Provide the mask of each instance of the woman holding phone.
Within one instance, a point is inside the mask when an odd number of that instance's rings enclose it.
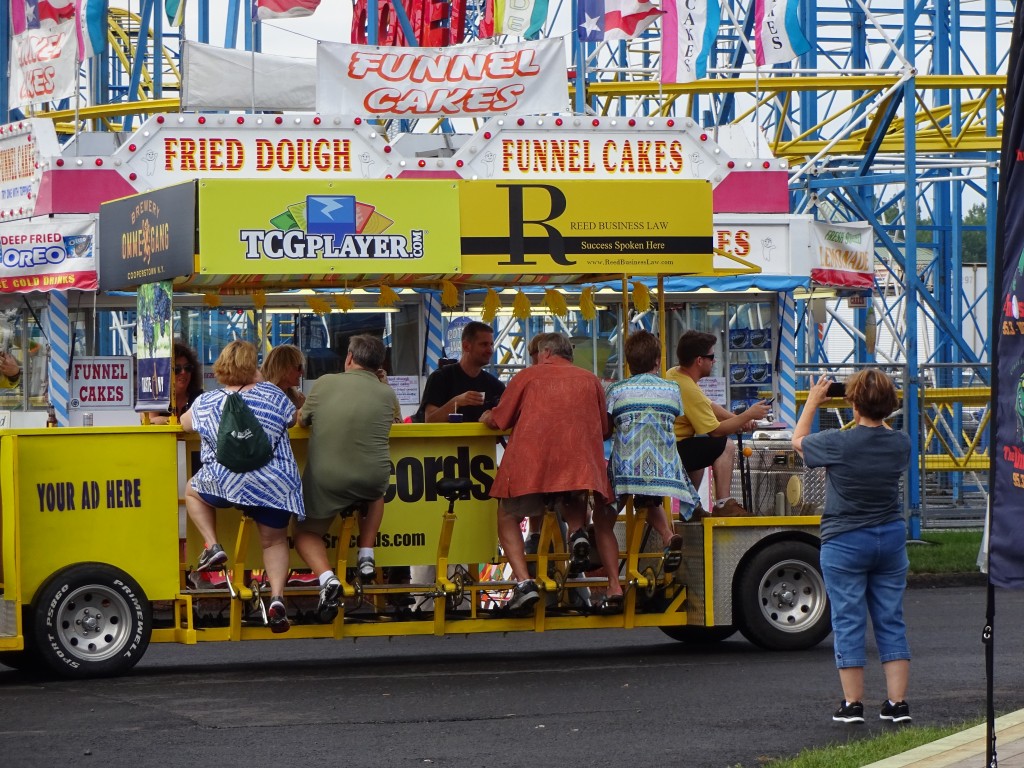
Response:
[[[889,695],[880,708],[880,719],[905,723],[911,719],[905,698],[909,677],[910,653],[903,616],[903,602],[908,564],[900,479],[909,466],[910,440],[905,433],[893,430],[884,422],[899,405],[893,380],[876,368],[860,370],[846,382],[844,397],[853,407],[854,427],[843,430],[827,430],[811,435],[811,428],[817,408],[830,397],[831,380],[823,375],[811,388],[794,431],[793,446],[808,467],[826,467],[826,499],[820,525],[821,549],[820,562],[831,606],[835,655],[844,697],[832,720],[848,723],[864,723],[864,668],[866,664],[865,639],[868,613],[870,617]]]

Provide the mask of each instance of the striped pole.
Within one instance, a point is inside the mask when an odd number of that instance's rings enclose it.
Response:
[[[780,331],[778,342],[777,373],[779,400],[779,408],[778,415],[779,421],[790,427],[795,427],[797,417],[796,408],[796,301],[792,292],[778,292],[779,327]]]
[[[48,293],[47,331],[46,336],[49,343],[48,368],[48,397],[56,415],[58,427],[69,427],[69,404],[70,334],[68,294],[61,291],[52,291]]]
[[[442,324],[443,320],[442,307],[439,293],[432,291],[423,293],[426,323],[426,354],[423,363],[425,373],[429,374],[437,368],[439,359],[443,356],[444,351],[443,342],[443,331]]]

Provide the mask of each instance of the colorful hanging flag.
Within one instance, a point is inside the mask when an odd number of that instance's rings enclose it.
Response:
[[[994,294],[1000,301],[993,307],[991,332],[992,348],[992,439],[990,481],[989,558],[988,567],[990,584],[1002,588],[1024,588],[1024,493],[1021,480],[1024,470],[1024,340],[1020,323],[1024,308],[1024,50],[1024,2],[1017,2],[1009,55],[1002,127],[1002,150],[999,174],[997,226],[997,252]]]
[[[27,27],[26,3],[21,0],[11,0],[10,14],[12,33],[14,35],[18,35],[26,31]],[[37,20],[37,16],[34,15],[36,22],[36,26],[38,26]],[[35,10],[33,7],[33,14],[35,14]]]
[[[718,0],[663,0],[665,15],[661,22],[662,35],[661,80],[666,83],[685,83],[706,77],[708,60],[718,34],[720,23],[720,8]]]
[[[50,26],[62,23],[73,18],[75,13],[75,9],[74,0],[37,0],[36,4],[38,20],[40,27]],[[30,4],[26,1],[26,5]]]
[[[321,0],[254,0],[254,17],[262,20],[277,18],[296,18],[310,16],[317,10]]]
[[[185,0],[165,0],[165,12],[169,26],[180,27],[184,21],[185,5]]]
[[[11,0],[10,7],[11,26],[13,35],[20,34],[28,29],[37,29],[41,26],[50,26],[64,22],[74,17],[75,11],[74,0]]]
[[[109,0],[76,0],[76,22],[78,37],[80,59],[87,59],[99,54],[104,50],[107,41]]]
[[[654,23],[664,12],[654,6],[647,0],[579,0],[577,21],[579,38],[584,42],[600,42],[629,39],[640,35]]]
[[[548,9],[548,0],[489,0],[489,6],[493,1],[493,25],[489,35],[484,35],[481,29],[481,37],[499,35],[512,35],[531,40],[539,39],[543,26],[547,19]]]
[[[797,13],[799,0],[756,0],[754,33],[755,47],[755,62],[757,66],[762,66],[788,62],[809,51],[811,47],[801,29]]]

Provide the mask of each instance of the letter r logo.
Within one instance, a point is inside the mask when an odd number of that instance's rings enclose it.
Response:
[[[542,184],[503,184],[498,186],[508,189],[509,201],[509,261],[499,263],[519,265],[535,265],[536,261],[526,261],[527,241],[524,230],[527,224],[542,227],[546,233],[547,238],[531,237],[533,247],[528,250],[532,253],[548,253],[556,263],[567,267],[573,263],[566,260],[564,242],[559,230],[547,222],[561,216],[566,210],[566,199],[561,190],[554,186]],[[548,195],[549,211],[543,218],[526,220],[524,212],[524,199],[526,189],[542,191]],[[531,201],[535,198],[537,193],[531,193]]]

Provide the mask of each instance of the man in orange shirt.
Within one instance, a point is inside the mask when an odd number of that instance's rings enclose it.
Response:
[[[572,345],[567,337],[556,332],[537,335],[537,363],[517,373],[509,383],[498,406],[482,415],[480,421],[495,429],[513,430],[491,489],[491,496],[498,499],[498,537],[517,583],[507,605],[512,610],[528,608],[541,598],[536,584],[529,576],[521,527],[522,518],[542,513],[546,494],[571,493],[574,503],[566,504],[562,514],[571,532],[570,545],[575,563],[586,559],[589,549],[584,529],[586,522],[586,494],[593,491],[596,544],[603,563],[609,564],[609,597],[621,593],[617,572],[619,549],[614,534],[615,509],[606,503],[613,497],[607,473],[603,442],[608,430],[606,402],[602,382],[590,372],[572,365]]]

